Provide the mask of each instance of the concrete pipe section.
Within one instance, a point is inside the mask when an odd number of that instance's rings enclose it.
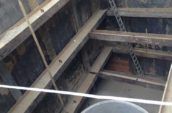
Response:
[[[95,104],[89,107],[83,111],[81,112],[84,113],[148,113],[148,112],[139,106],[132,103],[126,102],[112,101],[113,100],[108,101],[110,100],[106,101],[103,101]]]

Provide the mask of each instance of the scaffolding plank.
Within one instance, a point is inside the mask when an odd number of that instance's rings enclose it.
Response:
[[[93,85],[97,77],[97,74],[104,65],[106,61],[110,55],[110,54],[112,50],[112,48],[110,47],[105,47],[102,51],[98,57],[95,61],[92,67],[91,66],[91,71],[94,72],[95,72],[95,74],[91,73],[89,73],[84,81],[80,87],[77,92],[86,93],[88,93],[91,88]],[[70,101],[68,102],[64,108],[63,112],[61,113],[73,113],[77,112],[77,110],[81,105],[82,100],[83,102],[84,97],[72,97]]]
[[[87,35],[89,34],[89,33],[103,17],[106,11],[104,10],[100,10],[93,14],[93,15],[84,25],[78,32],[71,40],[63,49],[52,62],[50,65],[50,70],[53,76],[53,77],[58,78],[65,69],[75,56],[78,52],[81,49],[88,39]],[[9,113],[25,113],[29,107],[39,95],[41,93],[37,92],[31,92],[27,91],[17,102],[10,110]],[[47,71],[46,69],[37,79],[32,85],[31,87],[40,88],[46,88],[49,84],[51,80]]]
[[[172,8],[119,8],[118,11],[119,11],[119,15],[123,17],[142,17],[149,18],[147,17],[152,18],[172,18]],[[107,13],[108,16],[114,16],[114,14],[112,10],[109,10]]]
[[[9,29],[5,32],[1,34],[0,35],[0,60],[6,56],[10,53],[17,47],[25,40],[28,38],[31,33],[30,32],[28,28],[27,22],[22,19]],[[39,7],[32,12],[29,16],[29,20],[32,25],[34,29],[35,30],[36,30],[42,25],[49,19],[57,12],[66,4],[71,0],[50,0],[45,2]]]
[[[125,42],[132,43],[145,44],[149,44],[163,46],[171,46],[172,44],[172,35],[158,34],[149,34],[143,33],[127,32],[118,31],[102,30],[96,30],[92,32],[91,31],[90,36],[93,40],[94,39],[102,41],[111,42],[111,43],[114,42]]]
[[[165,88],[164,93],[162,99],[162,101],[171,102],[172,102],[172,64],[171,66],[168,77]],[[172,113],[172,107],[170,106],[160,106],[159,113]]]

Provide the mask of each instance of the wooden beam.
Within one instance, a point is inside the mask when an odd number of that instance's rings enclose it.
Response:
[[[119,11],[119,15],[123,17],[142,17],[149,18],[147,17],[152,18],[172,18],[172,8],[119,8],[118,11]],[[109,10],[107,13],[108,16],[114,16],[114,14],[112,10]]]
[[[52,62],[49,67],[53,77],[58,78],[61,74],[66,68],[69,64],[86,42],[88,40],[87,36],[92,29],[96,26],[97,22],[101,20],[105,13],[105,10],[101,10],[93,14],[93,15],[84,25],[78,32],[64,48]],[[25,113],[29,107],[39,95],[41,93],[39,92],[31,92],[27,91],[17,102],[10,110],[9,113]],[[46,69],[37,79],[32,85],[31,87],[40,88],[45,88],[50,84],[51,80],[50,76],[49,78],[49,74]]]
[[[27,22],[23,19],[17,23],[8,30],[2,34],[0,36],[0,60],[4,58],[6,56],[22,43],[22,42],[28,38],[31,33],[30,32],[28,28]],[[36,30],[42,25],[49,19],[65,5],[71,0],[49,0],[51,1],[47,1],[42,4],[29,15],[29,20],[32,25],[34,29],[35,30]]]
[[[92,67],[91,68],[92,71],[98,73],[100,70],[104,65],[110,54],[112,50],[112,48],[110,47],[105,47],[102,51],[98,57],[95,61]],[[72,97],[71,99],[64,108],[64,109],[62,113],[76,113],[78,108],[80,107],[82,102],[84,98],[85,97]],[[96,78],[97,78],[97,74],[91,73],[89,73],[84,81],[80,87],[77,92],[88,93],[91,88],[95,82]]]
[[[171,66],[168,77],[165,88],[164,93],[162,99],[162,101],[171,102],[172,102],[172,64]],[[159,113],[172,113],[172,107],[170,106],[160,106]]]
[[[155,34],[138,33],[130,32],[115,31],[103,30],[96,30],[92,32],[91,31],[90,36],[93,40],[94,39],[102,41],[113,42],[127,42],[132,43],[145,44],[149,44],[163,46],[171,46],[172,44],[172,35]]]
[[[100,77],[112,79],[117,79],[126,80],[131,82],[131,81],[137,84],[146,85],[150,85],[152,88],[152,86],[157,87],[163,89],[165,86],[165,80],[162,80],[162,78],[154,77],[150,77],[146,76],[142,77],[139,77],[135,75],[130,75],[117,72],[109,71],[105,70],[107,71],[103,70],[105,71],[101,71],[99,74]]]
[[[140,56],[150,58],[154,58],[159,59],[172,61],[172,52],[167,52],[160,50],[147,49],[141,48],[133,48],[133,52],[138,56]],[[113,52],[118,53],[122,53],[126,54],[129,53],[129,49],[128,51],[127,47],[123,46],[116,46],[114,47],[113,48]]]

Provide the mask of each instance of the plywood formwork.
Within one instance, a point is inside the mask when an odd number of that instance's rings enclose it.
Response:
[[[93,15],[84,25],[78,32],[71,40],[63,49],[58,55],[52,62],[49,67],[51,72],[54,78],[55,76],[60,76],[61,74],[72,60],[78,52],[81,49],[88,39],[88,37],[87,37],[89,33],[97,24],[102,18],[104,15],[106,11],[104,10],[100,10],[93,14]],[[37,92],[31,92],[27,91],[17,102],[10,110],[9,113],[22,113],[26,112],[29,107],[39,95],[41,93]],[[31,87],[42,88],[46,88],[49,84],[51,80],[51,79],[48,75],[48,73],[46,69],[37,79],[32,85]]]
[[[153,18],[172,18],[172,8],[118,8],[119,14],[120,16],[125,17],[138,17]],[[112,10],[109,10],[107,13],[108,16],[115,16]]]

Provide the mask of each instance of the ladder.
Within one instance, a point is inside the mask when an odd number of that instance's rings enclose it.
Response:
[[[126,31],[126,27],[125,27],[121,17],[118,12],[118,9],[116,5],[114,0],[108,0],[110,5],[111,10],[112,9],[115,16],[120,29],[120,31]],[[127,43],[127,45],[129,49],[129,53],[133,62],[136,69],[138,75],[143,76],[143,74],[144,74],[140,64],[137,57],[133,51],[133,48],[131,44],[129,43]]]

